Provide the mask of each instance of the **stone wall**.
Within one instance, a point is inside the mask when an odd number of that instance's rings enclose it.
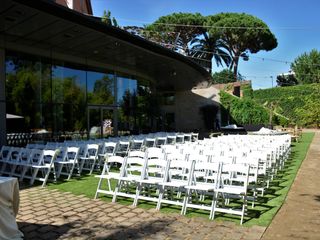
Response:
[[[175,92],[175,101],[174,105],[164,106],[161,107],[162,112],[163,116],[166,113],[175,113],[175,127],[174,125],[176,131],[185,131],[183,132],[196,131],[203,132],[207,131],[203,117],[201,110],[200,112],[201,107],[210,105],[219,107],[219,103],[220,99],[219,94],[219,90],[211,86],[211,87],[200,89],[194,89],[187,91]],[[217,118],[220,119],[220,109],[217,114]],[[215,123],[215,118],[211,120]]]

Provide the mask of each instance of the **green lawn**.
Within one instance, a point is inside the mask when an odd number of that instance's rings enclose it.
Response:
[[[306,155],[308,149],[315,133],[304,133],[300,141],[292,144],[292,152],[291,156],[286,163],[285,167],[270,184],[270,188],[266,191],[264,197],[259,197],[254,208],[251,208],[250,203],[248,207],[248,215],[245,219],[244,226],[260,225],[261,226],[268,226],[283,203],[292,184],[299,168]],[[94,197],[98,182],[98,178],[92,176],[84,176],[80,178],[74,178],[69,181],[61,181],[57,183],[52,183],[48,184],[48,189],[57,189],[63,191],[70,192],[77,195],[84,195],[90,198]],[[219,221],[224,220],[229,221],[233,221],[239,224],[240,217],[232,215],[221,214],[217,214],[215,220]],[[195,217],[193,216],[208,218],[209,213],[205,211],[188,210],[187,217]],[[180,213],[180,208],[164,205],[160,212],[173,213]],[[151,208],[155,208],[155,203],[139,201],[139,207],[147,209]],[[121,204],[128,205],[132,204],[132,199],[125,199],[119,197],[117,202]],[[111,197],[100,196],[100,199],[111,202]]]

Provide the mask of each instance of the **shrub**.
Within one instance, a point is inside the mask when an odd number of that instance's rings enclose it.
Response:
[[[254,101],[248,98],[242,99],[229,94],[221,90],[220,95],[220,101],[223,107],[228,113],[235,123],[240,124],[267,124],[269,120],[269,114],[266,108],[262,106]]]

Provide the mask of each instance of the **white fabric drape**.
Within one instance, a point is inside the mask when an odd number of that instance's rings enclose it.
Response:
[[[15,178],[0,177],[0,239],[7,240],[17,240],[23,238],[23,232],[19,231],[18,226],[16,222],[16,215],[18,214],[19,206],[19,189],[18,180]]]

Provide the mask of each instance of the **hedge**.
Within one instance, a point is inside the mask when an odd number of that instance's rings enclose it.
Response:
[[[235,96],[229,94],[223,91],[220,91],[220,100],[221,104],[224,109],[229,115],[231,119],[229,117],[229,123],[234,123],[242,125],[243,124],[268,124],[269,120],[269,113],[267,109],[262,106],[251,99],[247,98],[239,98]],[[223,121],[223,125],[227,122]]]
[[[305,111],[299,111],[302,109],[308,109],[306,106],[309,99],[309,103],[311,96],[315,102],[320,100],[320,84],[306,84],[304,85],[300,85],[288,87],[279,87],[267,89],[253,91],[253,99],[256,103],[263,104],[267,102],[273,102],[278,105],[277,112],[286,117],[289,118],[291,123],[295,124],[303,122]],[[250,96],[244,95],[244,99],[250,99]]]

